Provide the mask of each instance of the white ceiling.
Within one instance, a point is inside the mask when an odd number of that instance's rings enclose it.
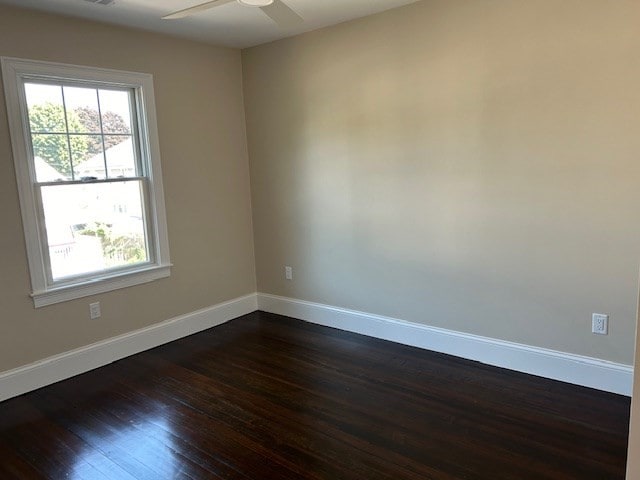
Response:
[[[172,12],[202,3],[206,0],[117,0],[111,5],[107,6],[91,3],[91,0],[0,0],[0,3],[79,17],[174,35],[214,44],[243,48],[260,44],[376,13],[415,2],[419,0],[282,0],[305,19],[304,23],[288,29],[281,29],[259,9],[242,6],[235,2],[213,8],[190,17],[174,20],[162,20],[161,17]]]

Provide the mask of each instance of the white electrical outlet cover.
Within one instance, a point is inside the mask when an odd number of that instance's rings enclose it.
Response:
[[[592,316],[592,333],[597,334],[604,335],[608,335],[608,326],[609,316],[605,314],[594,313]]]
[[[90,314],[90,318],[93,320],[101,317],[101,311],[100,304],[101,303],[97,302],[95,303],[91,303],[89,306]]]

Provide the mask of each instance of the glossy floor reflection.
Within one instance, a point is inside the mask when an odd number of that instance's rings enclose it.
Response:
[[[159,478],[178,478],[182,470],[182,463],[173,446],[171,431],[166,421],[161,417],[149,417],[134,422],[130,425],[111,429],[107,435],[99,438],[91,435],[82,436],[84,428],[92,428],[91,422],[81,428],[77,428],[77,434],[82,438],[87,438],[91,446],[74,460],[72,479],[97,478],[99,471],[95,466],[104,462],[104,457],[120,460],[131,459],[122,467],[114,463],[111,473],[119,478],[143,478],[152,474]]]

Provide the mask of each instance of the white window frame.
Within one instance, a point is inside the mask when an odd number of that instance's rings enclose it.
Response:
[[[164,198],[152,74],[148,74],[5,57],[0,56],[11,139],[32,288],[31,295],[35,308],[145,283],[169,276],[171,267]],[[77,280],[54,282],[48,280],[45,248],[49,248],[43,241],[44,220],[40,215],[41,208],[35,187],[36,177],[31,144],[25,93],[23,85],[26,80],[84,82],[98,86],[130,88],[134,90],[137,112],[138,134],[143,174],[147,179],[148,194],[146,198],[148,243],[152,254],[149,262],[121,271],[103,271]]]

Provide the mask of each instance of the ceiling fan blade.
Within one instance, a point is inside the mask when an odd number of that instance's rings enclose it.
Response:
[[[174,12],[161,18],[164,19],[177,19],[192,15],[196,13],[229,3],[236,1],[234,0],[213,0],[198,5]]]
[[[304,19],[288,6],[280,0],[276,0],[271,5],[259,8],[279,26],[283,28],[291,27],[303,23]]]

